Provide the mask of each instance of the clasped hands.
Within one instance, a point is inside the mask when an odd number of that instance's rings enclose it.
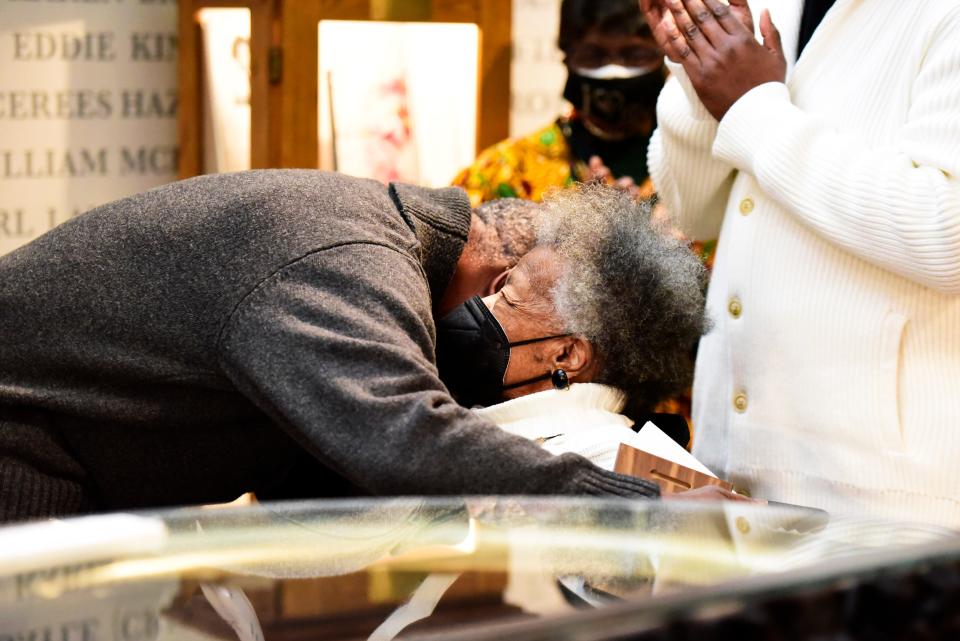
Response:
[[[753,88],[768,82],[784,82],[786,73],[786,63],[779,33],[766,10],[761,14],[760,27],[763,43],[758,43],[753,34],[753,19],[747,0],[729,0],[729,6],[718,0],[640,0],[641,10],[658,44],[670,60],[683,66],[702,103],[712,116],[719,121],[736,101]]]

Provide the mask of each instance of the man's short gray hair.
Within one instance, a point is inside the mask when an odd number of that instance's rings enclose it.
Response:
[[[600,371],[596,381],[620,388],[628,394],[630,407],[648,409],[664,398],[687,387],[692,379],[692,353],[700,336],[709,329],[704,298],[706,271],[698,257],[682,242],[651,223],[652,200],[639,202],[623,191],[598,185],[585,185],[580,188],[554,192],[545,200],[545,214],[539,233],[539,243],[553,248],[564,260],[563,271],[553,292],[555,305],[567,331],[584,336],[592,344],[600,359]]]
[[[497,249],[501,258],[506,260],[510,265],[515,265],[521,257],[530,251],[536,243],[538,225],[543,209],[542,204],[516,198],[503,198],[486,202],[474,209],[474,213],[486,224],[496,230],[500,243]]]

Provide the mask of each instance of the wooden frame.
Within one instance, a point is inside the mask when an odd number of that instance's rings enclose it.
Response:
[[[179,0],[179,76],[180,104],[178,126],[181,179],[202,173],[202,105],[203,87],[202,40],[196,14],[203,8],[245,8],[251,11],[251,168],[282,167],[316,168],[318,164],[318,97],[319,84],[318,25],[322,19],[473,23],[479,27],[477,130],[477,151],[508,137],[510,97],[511,0]]]
[[[206,8],[246,8],[251,13],[251,168],[262,168],[276,166],[276,159],[271,155],[270,140],[277,135],[275,111],[277,98],[271,90],[268,65],[275,36],[274,30],[275,0],[179,0],[179,57],[178,64],[179,86],[178,137],[179,147],[179,177],[184,178],[202,174],[203,79],[202,40],[198,18],[199,11]]]

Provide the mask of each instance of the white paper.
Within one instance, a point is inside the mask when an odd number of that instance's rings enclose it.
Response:
[[[446,592],[461,575],[460,573],[442,573],[436,572],[428,575],[406,603],[399,607],[368,637],[368,641],[391,641],[405,629],[415,622],[425,619],[432,615],[436,607]]]
[[[385,182],[400,181],[435,187],[447,186],[459,170],[473,163],[476,155],[477,55],[479,32],[474,24],[432,24],[323,20],[319,26],[319,146],[321,167]]]
[[[251,169],[251,126],[250,37],[251,27],[250,10],[242,8],[207,8],[199,11],[199,21],[202,29],[205,70],[205,79],[203,111],[204,157],[203,173],[224,173]]]
[[[242,589],[235,587],[206,583],[200,586],[202,592],[212,607],[223,620],[232,627],[238,637],[239,641],[264,641],[262,628],[254,608]]]
[[[712,472],[691,454],[662,431],[652,422],[647,421],[638,433],[623,441],[624,444],[705,474],[717,478]]]

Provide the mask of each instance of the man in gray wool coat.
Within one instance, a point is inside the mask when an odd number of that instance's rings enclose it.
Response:
[[[202,177],[175,183],[93,209],[0,259],[0,521],[144,507],[229,501],[250,490],[267,499],[303,496],[481,494],[596,494],[656,496],[656,486],[600,469],[575,454],[553,457],[531,442],[508,434],[454,402],[438,376],[435,364],[435,318],[482,291],[500,265],[485,262],[483,244],[497,233],[473,215],[464,192],[375,182],[308,170],[270,170]]]

